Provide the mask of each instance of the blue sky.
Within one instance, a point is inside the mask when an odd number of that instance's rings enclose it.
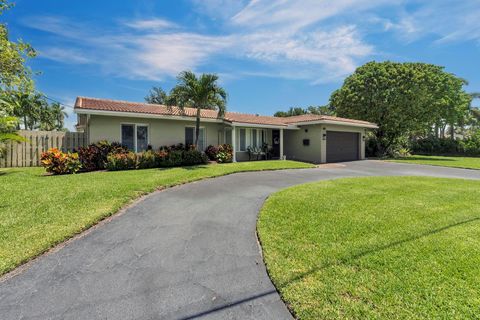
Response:
[[[169,90],[175,83],[175,76],[182,70],[217,73],[229,94],[228,110],[253,113],[268,114],[294,106],[325,105],[332,91],[340,87],[344,78],[365,62],[386,60],[426,62],[445,66],[446,70],[470,81],[467,91],[480,91],[480,0],[439,0],[431,1],[409,0],[250,0],[133,0],[129,1],[107,0],[17,0],[15,8],[0,18],[9,24],[11,39],[21,38],[32,44],[39,53],[38,57],[30,62],[32,69],[43,72],[36,79],[38,89],[50,97],[72,107],[76,95],[136,101],[142,101],[152,86],[160,86]],[[71,115],[66,124],[71,128],[77,117]]]

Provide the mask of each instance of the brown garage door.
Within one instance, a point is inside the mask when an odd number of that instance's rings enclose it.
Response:
[[[359,133],[343,132],[331,131],[327,131],[327,157],[326,155],[327,162],[337,162],[359,160]]]

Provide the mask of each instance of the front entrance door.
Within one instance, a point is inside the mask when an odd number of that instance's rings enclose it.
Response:
[[[272,130],[272,138],[273,154],[273,158],[275,159],[279,159],[280,155],[280,130]]]

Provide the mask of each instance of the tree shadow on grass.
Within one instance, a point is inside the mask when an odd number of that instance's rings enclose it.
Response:
[[[441,159],[437,158],[426,158],[422,157],[408,156],[410,157],[398,158],[394,160],[400,160],[400,161],[404,160],[408,161],[410,160],[417,161],[437,161],[441,162],[448,161],[457,161],[456,159],[444,158]]]
[[[433,235],[452,228],[474,222],[479,221],[480,217],[477,217],[454,223],[440,228],[435,229],[401,240],[392,242],[388,244],[365,250],[339,259],[334,262],[325,263],[315,267],[306,272],[300,274],[277,286],[277,289],[283,288],[321,270],[326,269],[330,267],[349,263],[353,260],[359,259],[365,256],[387,250],[401,245],[410,242]],[[214,313],[246,303],[272,294],[276,294],[276,290],[269,290],[241,299],[237,300],[200,312],[185,317],[177,318],[180,320],[189,320],[204,317]]]
[[[379,246],[375,248],[368,249],[339,259],[334,262],[325,263],[318,266],[298,275],[279,285],[278,288],[283,288],[287,286],[321,270],[326,269],[330,267],[349,263],[353,260],[356,260],[371,254],[373,254],[393,248],[404,244],[410,242],[418,240],[441,232],[449,229],[470,223],[475,222],[480,220],[480,217],[473,218],[458,222],[439,228],[428,231],[415,236],[400,240],[392,242],[388,244]]]

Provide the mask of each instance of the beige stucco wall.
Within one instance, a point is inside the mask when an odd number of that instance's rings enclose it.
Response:
[[[107,116],[91,115],[88,128],[89,134],[89,141],[92,143],[102,140],[106,140],[112,142],[121,142],[121,124],[125,124],[130,123],[135,124],[146,124],[149,128],[149,143],[155,149],[164,145],[170,145],[180,143],[185,143],[185,127],[190,126],[195,126],[195,121],[172,120],[140,118],[117,117]],[[218,138],[219,136],[218,130],[223,130],[224,124],[206,122],[201,122],[201,127],[206,128],[206,146],[219,144]]]
[[[322,139],[323,134],[329,131],[338,131],[355,132],[360,133],[359,137],[360,141],[359,145],[360,149],[360,159],[365,159],[365,143],[361,137],[366,133],[364,128],[340,125],[335,125],[318,124],[314,125],[301,126],[299,130],[284,130],[284,151],[287,159],[305,161],[315,163],[326,163],[326,145],[327,141]],[[303,139],[310,139],[310,146],[304,146],[303,144]]]

